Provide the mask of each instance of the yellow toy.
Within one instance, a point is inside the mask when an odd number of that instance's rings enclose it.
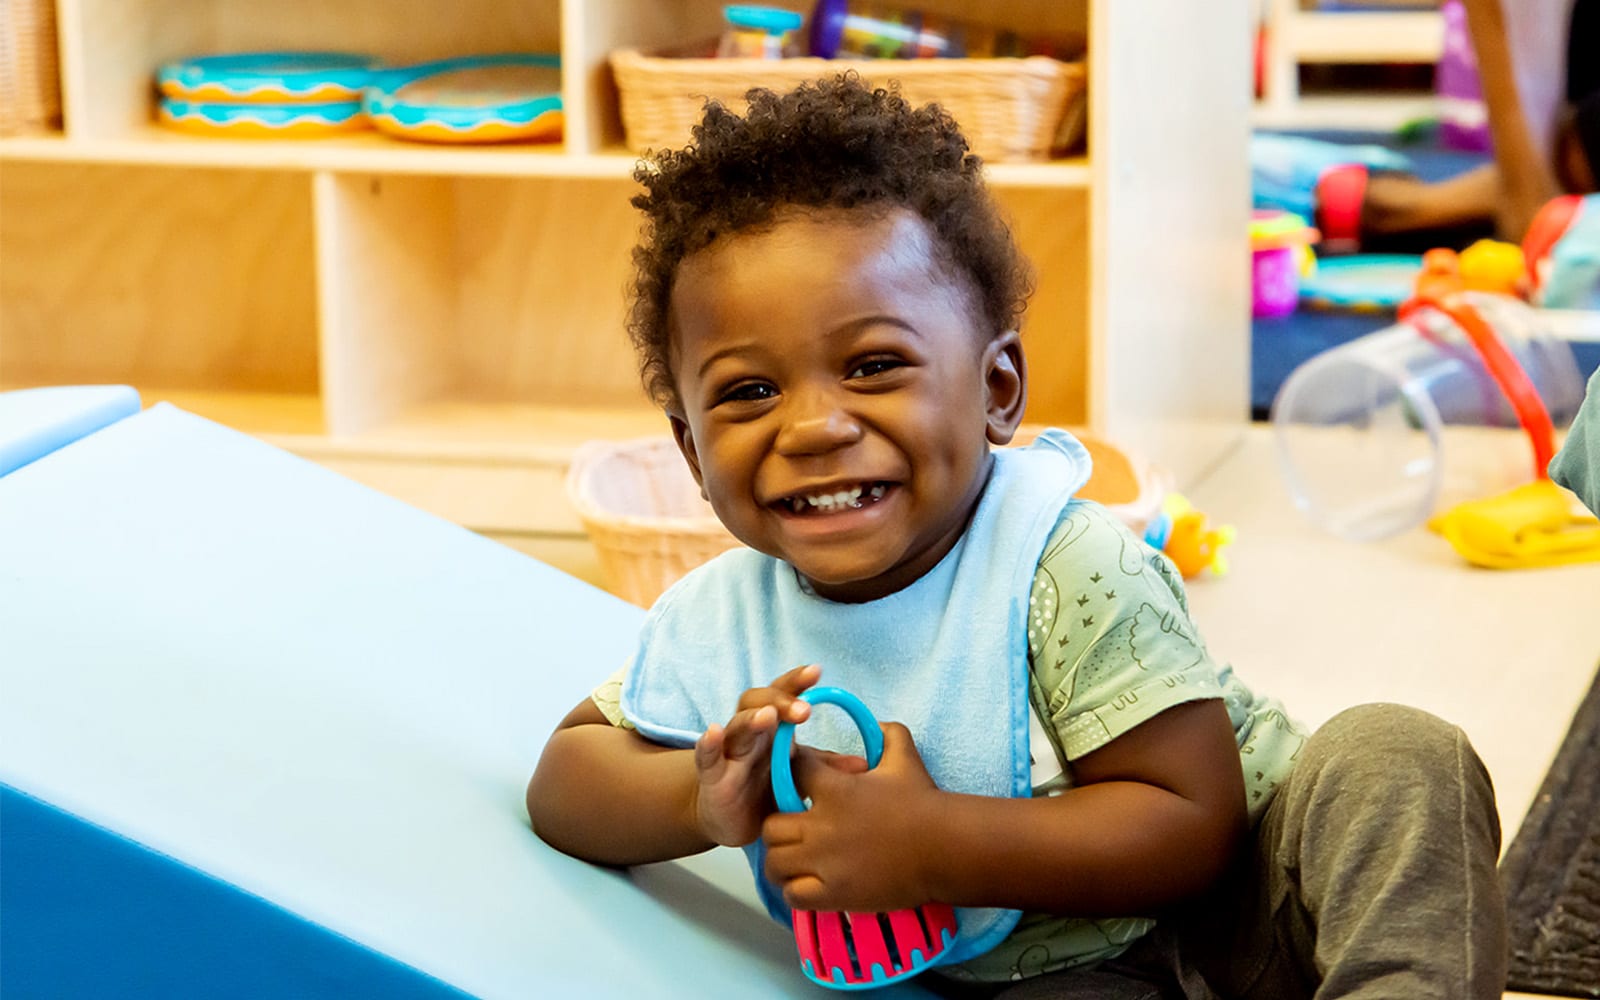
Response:
[[[1517,245],[1484,239],[1476,242],[1459,254],[1447,248],[1437,248],[1424,253],[1422,268],[1414,281],[1415,299],[1439,301],[1462,291],[1478,291],[1517,297],[1521,295],[1525,267],[1523,251]]]
[[[1514,296],[1520,295],[1525,266],[1523,249],[1515,244],[1485,239],[1477,241],[1460,253],[1458,267],[1465,290],[1490,292]]]
[[[1464,502],[1427,522],[1430,529],[1443,536],[1470,564],[1489,568],[1530,568],[1600,561],[1600,520],[1579,511],[1570,494],[1548,479],[1540,478],[1489,498]]]
[[[1147,526],[1144,537],[1147,543],[1163,551],[1173,562],[1183,577],[1191,578],[1208,571],[1217,576],[1226,575],[1227,565],[1222,550],[1236,539],[1234,526],[1226,525],[1214,528],[1208,527],[1208,518],[1180,494],[1172,493],[1167,496],[1161,511]]]

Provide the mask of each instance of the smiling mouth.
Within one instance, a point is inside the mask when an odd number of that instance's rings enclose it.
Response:
[[[817,493],[794,494],[780,499],[774,506],[790,514],[804,516],[822,515],[858,509],[881,501],[892,485],[885,482],[865,482],[843,489]]]

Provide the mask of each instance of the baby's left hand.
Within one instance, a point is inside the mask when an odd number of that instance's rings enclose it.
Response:
[[[804,813],[774,813],[765,820],[761,833],[767,845],[766,874],[792,907],[815,911],[885,912],[921,905],[932,898],[926,884],[926,850],[938,835],[932,831],[940,792],[926,770],[909,731],[900,723],[885,723],[883,759],[874,769],[853,774],[827,765],[808,753],[795,756],[796,783],[812,804]]]

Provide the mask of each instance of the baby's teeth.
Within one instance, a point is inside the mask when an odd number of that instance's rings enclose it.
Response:
[[[874,499],[880,499],[885,495],[886,489],[881,483],[872,487],[869,492],[871,497]]]
[[[858,506],[862,491],[859,486],[852,489],[836,493],[804,498],[805,502],[810,505],[826,511],[831,511],[843,506]]]

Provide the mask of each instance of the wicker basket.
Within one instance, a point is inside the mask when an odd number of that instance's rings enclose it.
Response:
[[[566,482],[568,496],[593,542],[610,592],[646,608],[690,569],[739,544],[717,519],[699,491],[672,439],[652,437],[631,440],[587,442],[575,452]],[[1100,502],[1129,525],[1140,531],[1159,510],[1170,484],[1166,476],[1108,442],[1082,432],[1074,432],[1094,459],[1094,475],[1078,495]],[[1032,439],[1037,430],[1025,430],[1016,437],[1019,444]]]
[[[566,482],[568,497],[593,541],[609,591],[645,608],[687,571],[740,543],[721,524],[699,492],[675,443],[670,438],[655,437],[621,441],[592,441],[581,446],[574,454]]]
[[[0,0],[0,135],[12,135],[30,128],[58,125],[61,117],[60,88],[57,69],[57,45],[55,25],[55,5],[53,0]]]
[[[742,112],[745,92],[758,86],[782,92],[854,68],[866,82],[884,86],[897,81],[904,97],[913,104],[938,103],[961,125],[973,152],[989,162],[1046,159],[1054,149],[1068,148],[1077,137],[1060,133],[1063,122],[1073,122],[1081,130],[1083,114],[1067,115],[1069,106],[1084,99],[1086,79],[1085,64],[1038,56],[1025,58],[843,61],[809,57],[777,60],[730,58],[678,58],[648,55],[632,48],[614,51],[609,58],[616,78],[627,144],[635,151],[681,147],[689,141],[691,128],[701,120],[705,101],[710,98]]]

